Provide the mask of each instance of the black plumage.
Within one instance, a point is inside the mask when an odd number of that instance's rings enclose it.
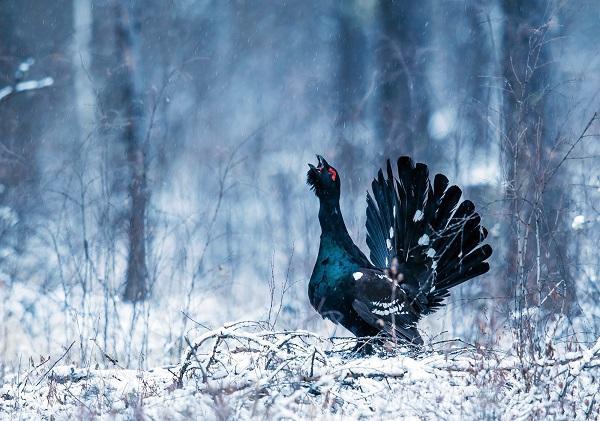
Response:
[[[316,310],[323,316],[341,324],[358,337],[387,336],[403,342],[423,344],[416,326],[421,317],[441,308],[450,288],[489,271],[489,264],[485,261],[492,255],[492,248],[484,242],[487,234],[473,203],[468,200],[461,201],[462,191],[441,174],[436,174],[432,187],[427,166],[421,163],[414,164],[410,157],[400,157],[397,162],[395,175],[389,159],[385,171],[380,170],[371,185],[372,194],[367,193],[367,242],[370,252],[370,261],[354,244],[347,231],[339,205],[341,184],[338,172],[318,155],[318,167],[310,164],[307,181],[320,200],[319,219],[322,230],[318,257],[309,283],[309,299]]]

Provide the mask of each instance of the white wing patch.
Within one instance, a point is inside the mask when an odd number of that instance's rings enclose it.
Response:
[[[404,303],[400,303],[398,299],[396,299],[390,302],[383,302],[379,301],[375,302],[372,302],[372,306],[377,307],[372,310],[372,313],[377,315],[384,316],[392,314],[407,314],[407,312],[399,312],[404,309]]]
[[[375,275],[380,279],[384,279],[391,283],[395,282],[390,278],[387,276],[383,274],[376,273]]]
[[[363,273],[361,272],[354,272],[353,275],[354,280],[359,280],[363,277]]]
[[[398,299],[394,299],[394,300],[390,302],[380,301],[376,301],[371,303],[373,306],[378,307],[385,309],[389,308],[394,306],[394,307],[398,305],[399,304],[399,300]]]

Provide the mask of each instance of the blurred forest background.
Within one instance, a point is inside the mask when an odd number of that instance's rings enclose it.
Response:
[[[307,328],[329,336],[348,334],[318,316],[307,302],[306,289],[318,247],[318,202],[305,184],[307,164],[319,153],[341,172],[342,209],[352,237],[365,249],[365,193],[384,159],[410,155],[460,185],[481,211],[494,252],[489,273],[455,290],[446,307],[421,325],[428,340],[452,337],[500,348],[537,349],[550,321],[561,318],[560,338],[574,346],[600,336],[600,251],[596,248],[600,227],[600,124],[594,113],[600,110],[600,4],[595,0],[568,1],[466,0],[377,1],[59,0],[0,0],[0,369],[24,356],[62,351],[74,340],[80,361],[93,361],[99,348],[131,367],[178,361],[186,346],[185,337],[230,320],[254,319],[278,328]]]

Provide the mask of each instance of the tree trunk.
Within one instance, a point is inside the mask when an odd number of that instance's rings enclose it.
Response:
[[[117,0],[115,4],[116,20],[116,36],[117,50],[122,63],[120,68],[122,73],[118,79],[124,116],[123,140],[125,144],[130,177],[128,190],[130,198],[130,204],[128,234],[129,246],[124,300],[134,302],[144,300],[148,294],[145,239],[145,224],[147,200],[146,169],[146,160],[141,130],[143,115],[143,100],[138,90],[137,75],[139,63],[136,62],[134,31],[134,27],[132,23],[132,10],[121,0]]]
[[[504,126],[503,157],[508,178],[506,195],[509,202],[510,230],[507,234],[506,255],[508,277],[512,280],[513,293],[517,310],[544,304],[544,309],[568,311],[575,302],[575,286],[565,262],[567,243],[565,224],[565,192],[563,186],[568,184],[557,176],[550,180],[548,170],[558,165],[555,133],[552,98],[550,88],[556,77],[556,70],[551,57],[548,39],[555,36],[547,33],[554,29],[550,23],[553,18],[548,12],[546,2],[538,1],[525,3],[515,0],[504,0],[503,7],[505,16],[503,69],[504,85]]]
[[[377,49],[378,75],[379,84],[377,88],[376,127],[379,139],[385,143],[382,151],[384,156],[411,155],[414,159],[431,161],[438,155],[431,140],[427,129],[429,118],[428,83],[426,75],[426,64],[428,60],[428,44],[430,36],[430,16],[429,3],[425,1],[418,2],[406,1],[393,2],[382,0],[379,4],[379,17],[382,29]]]
[[[360,16],[357,11],[357,1],[347,1],[336,4],[335,15],[338,24],[337,41],[337,48],[338,52],[335,91],[335,106],[337,113],[336,126],[338,139],[336,148],[343,159],[339,161],[338,168],[342,174],[356,174],[365,155],[364,137],[356,134],[356,128],[367,125],[366,116],[368,88],[367,67],[369,58],[368,51],[368,40],[363,28],[365,18]],[[360,177],[349,177],[344,180],[345,197],[350,198],[357,196],[360,185],[357,181]]]

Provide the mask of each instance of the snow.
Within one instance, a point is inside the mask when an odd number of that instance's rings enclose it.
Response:
[[[18,92],[39,89],[46,87],[52,86],[54,82],[53,78],[47,77],[39,80],[32,80],[18,83],[15,87],[15,91]]]
[[[600,342],[580,352],[572,352],[561,357],[520,360],[517,356],[481,347],[464,346],[460,343],[428,344],[422,353],[401,346],[394,351],[388,346],[377,349],[376,354],[368,356],[356,355],[352,350],[354,342],[346,338],[326,339],[307,331],[270,331],[253,322],[240,322],[209,331],[190,341],[192,347],[181,362],[145,370],[123,369],[107,361],[91,366],[73,366],[53,356],[44,363],[31,361],[29,366],[9,373],[0,387],[0,416],[27,419],[49,418],[60,420],[97,417],[120,420],[135,419],[293,419],[380,419],[384,418],[423,419],[538,419],[542,418],[583,419],[597,413],[596,403]]]
[[[18,66],[18,72],[21,72],[19,73],[24,74],[28,72],[35,62],[35,60],[33,58],[29,58],[24,61]]]
[[[55,291],[42,294],[15,283],[8,294],[0,286],[0,302],[5,318],[1,327],[10,331],[9,343],[0,341],[0,351],[18,358],[3,358],[0,367],[0,418],[41,419],[101,418],[123,420],[144,417],[148,419],[253,419],[257,418],[338,419],[392,418],[402,414],[402,418],[463,419],[499,419],[558,417],[565,419],[585,419],[586,410],[598,410],[594,400],[600,364],[600,342],[578,349],[563,343],[551,343],[552,355],[542,354],[520,360],[512,347],[510,332],[505,332],[505,348],[472,346],[460,341],[431,342],[425,330],[426,348],[420,353],[403,347],[393,351],[392,343],[378,349],[375,355],[363,356],[353,353],[354,338],[332,337],[303,330],[273,331],[265,322],[240,322],[205,328],[192,322],[184,332],[184,345],[180,353],[175,352],[179,332],[175,327],[165,331],[165,326],[173,323],[170,314],[179,315],[177,308],[181,305],[175,296],[172,304],[155,309],[156,317],[148,319],[147,345],[143,348],[138,341],[142,336],[127,323],[132,314],[120,311],[107,347],[102,340],[94,341],[95,330],[72,307],[65,310],[62,297]],[[126,348],[117,338],[123,338],[134,349],[145,349],[142,359],[127,363]],[[223,308],[221,299],[205,297],[202,308],[212,314]],[[94,296],[86,306],[90,314],[98,314]],[[390,301],[381,309],[388,312],[398,304]],[[240,293],[249,303],[248,288],[241,288]],[[51,352],[44,351],[46,341],[54,345]],[[192,314],[193,318],[208,324],[199,314]],[[363,277],[363,272],[353,272],[354,279]],[[71,319],[76,327],[65,329]],[[250,305],[239,310],[250,313]]]
[[[417,222],[423,219],[424,214],[423,213],[421,210],[417,210],[414,215],[413,220],[415,222]]]
[[[573,218],[573,220],[571,226],[573,230],[582,230],[586,221],[584,215],[578,215]]]
[[[0,101],[4,98],[8,96],[12,93],[13,93],[13,88],[10,86],[8,86],[1,89],[0,90]]]
[[[362,278],[363,277],[363,273],[361,272],[354,272],[353,274],[353,278],[356,280],[358,280]]]
[[[51,77],[46,77],[38,80],[34,80],[20,81],[13,86],[10,85],[0,89],[0,101],[14,93],[22,92],[32,90],[40,89],[54,85],[54,79]],[[35,62],[34,58],[29,58],[22,62],[21,62],[15,74],[15,78],[18,80],[22,79],[29,71]]]

